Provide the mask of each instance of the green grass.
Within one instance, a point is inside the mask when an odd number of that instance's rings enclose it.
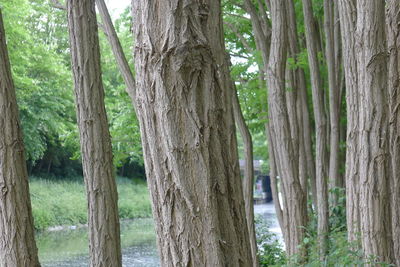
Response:
[[[30,182],[30,189],[35,229],[42,230],[52,226],[86,224],[87,222],[87,204],[84,184],[82,179],[75,179],[70,181],[62,180],[48,180],[35,177],[31,177]],[[117,182],[119,197],[119,214],[121,219],[127,219],[151,217],[151,207],[148,190],[146,184],[141,181],[134,181],[124,178],[118,177]]]

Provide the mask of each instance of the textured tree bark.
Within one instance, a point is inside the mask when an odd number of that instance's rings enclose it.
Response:
[[[303,239],[304,235],[304,227],[307,223],[307,217],[306,198],[300,183],[298,173],[298,168],[295,164],[292,142],[285,98],[285,73],[287,41],[286,8],[286,1],[272,0],[271,5],[272,34],[271,41],[271,50],[270,52],[267,76],[269,95],[268,102],[270,127],[276,132],[273,136],[273,142],[276,162],[279,161],[278,173],[282,180],[284,193],[286,196],[284,205],[287,218],[288,229],[285,241],[287,252],[289,256],[297,253],[301,255],[305,253],[299,249],[299,245]]]
[[[253,263],[253,267],[257,267],[259,266],[257,254],[257,247],[255,230],[254,217],[254,192],[253,188],[254,182],[253,151],[252,137],[246,123],[241,109],[236,87],[232,81],[233,105],[233,111],[235,120],[244,144],[244,157],[245,165],[244,169],[243,188],[244,199],[246,216],[251,248]]]
[[[359,97],[357,95],[358,78],[357,75],[357,65],[355,47],[355,39],[354,34],[356,27],[355,23],[357,18],[356,4],[356,0],[339,0],[338,4],[340,21],[342,26],[341,30],[343,54],[343,63],[345,75],[346,93],[347,127],[346,150],[346,169],[345,173],[346,193],[346,213],[348,236],[349,241],[353,242],[357,240],[357,234],[360,233],[359,192],[359,175],[358,136],[359,128],[358,115],[360,111]]]
[[[329,0],[324,0],[324,29],[326,42],[325,49],[326,60],[328,69],[329,99],[330,129],[330,137],[329,170],[329,190],[340,186],[339,169],[339,118],[340,96],[340,91],[339,84],[337,84],[339,71],[335,56],[337,42],[335,42],[334,13],[334,2]],[[337,202],[337,194],[331,194],[330,197],[333,200],[334,206]]]
[[[121,266],[121,256],[118,208],[117,203],[118,199],[113,167],[111,142],[104,103],[104,92],[101,75],[99,44],[94,0],[68,0],[67,4],[72,66],[74,76],[77,113],[77,118],[79,129],[84,175],[88,201],[88,209],[90,266]]]
[[[319,68],[317,46],[318,38],[314,27],[312,5],[311,0],[303,0],[303,9],[305,22],[308,57],[310,66],[313,104],[316,127],[316,185],[318,204],[318,236],[321,260],[323,260],[327,249],[327,235],[329,230],[328,215],[327,172],[327,134],[326,119],[324,107],[323,92]]]
[[[136,103],[141,129],[146,170],[153,206],[161,265],[168,266],[252,266],[252,262],[237,155],[237,146],[232,108],[232,96],[229,73],[224,48],[220,1],[210,0],[201,1],[185,0],[162,1],[132,0],[136,39],[135,56],[137,86]]]
[[[391,214],[393,242],[394,244],[394,254],[396,266],[400,266],[400,182],[400,116],[399,112],[400,100],[400,11],[400,3],[396,0],[391,0],[387,2],[387,33],[389,57],[388,74],[389,102],[390,107],[389,122],[389,128],[390,140],[389,144],[390,148],[391,164],[392,172],[390,177]]]
[[[0,8],[0,137],[0,235],[0,266],[4,267],[19,266],[25,266],[40,267],[34,235],[34,228],[29,191],[28,176],[25,158],[22,131],[20,125],[14,85],[12,78],[10,65],[6,42],[4,26]]]
[[[388,190],[389,177],[388,162],[388,107],[387,76],[387,58],[385,30],[385,1],[379,1],[359,0],[357,4],[357,20],[355,36],[356,40],[356,52],[358,71],[358,95],[360,99],[359,128],[359,155],[360,161],[359,171],[360,179],[360,208],[361,240],[365,258],[371,255],[377,256],[379,261],[393,263],[393,251],[391,233],[390,212]]]

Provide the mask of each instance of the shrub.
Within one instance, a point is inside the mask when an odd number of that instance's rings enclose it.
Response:
[[[277,236],[269,231],[269,226],[267,222],[260,216],[255,217],[256,231],[256,237],[257,241],[258,253],[260,264],[260,266],[264,267],[269,266],[281,266],[285,264],[286,260],[284,251],[282,245],[279,240]]]

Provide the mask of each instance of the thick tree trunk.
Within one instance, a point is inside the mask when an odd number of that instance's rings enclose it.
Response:
[[[355,40],[354,33],[356,28],[355,24],[357,17],[356,4],[356,0],[339,0],[339,14],[341,25],[341,30],[343,53],[343,63],[345,75],[346,90],[347,118],[346,158],[346,171],[345,175],[346,191],[346,206],[348,238],[351,242],[358,240],[357,235],[360,231],[359,194],[359,160],[358,151],[359,147],[358,142],[359,123],[358,119],[360,108],[359,98],[357,94],[358,77],[357,76],[357,64],[355,50]]]
[[[400,4],[398,0],[390,0],[387,4],[387,24],[389,60],[388,73],[389,101],[390,107],[389,123],[390,143],[389,141],[391,160],[391,167],[392,169],[390,186],[391,190],[390,194],[391,198],[392,226],[392,233],[393,237],[395,262],[396,266],[400,266],[400,182],[400,108],[399,110],[400,102],[400,11]]]
[[[310,66],[313,104],[316,127],[316,184],[318,208],[318,235],[321,259],[323,259],[327,249],[327,235],[329,230],[328,215],[327,173],[327,133],[326,120],[323,96],[323,91],[319,69],[317,45],[318,39],[313,22],[313,14],[311,0],[303,0],[303,9],[305,22],[308,57]]]
[[[165,1],[132,0],[135,21],[136,48],[135,57],[137,84],[136,102],[141,129],[146,170],[153,206],[161,265],[168,266],[252,266],[252,262],[237,155],[237,147],[232,108],[232,97],[229,73],[224,50],[220,1],[210,0],[201,1],[179,0]]]
[[[375,255],[381,261],[392,263],[393,255],[390,221],[389,193],[388,186],[389,181],[388,158],[388,103],[387,80],[387,54],[385,36],[385,1],[359,0],[357,4],[357,21],[355,34],[356,38],[356,52],[358,71],[358,95],[360,99],[359,140],[359,150],[360,166],[359,170],[360,180],[360,210],[361,238],[364,256]]]
[[[330,129],[330,137],[329,170],[329,190],[340,186],[339,169],[339,123],[340,91],[339,84],[337,84],[338,78],[337,72],[339,71],[338,66],[336,63],[335,53],[336,49],[335,45],[337,45],[334,38],[335,32],[334,23],[334,2],[329,0],[324,0],[324,29],[326,42],[325,51],[326,59],[328,70],[329,98]],[[331,194],[334,205],[337,203],[337,194]]]
[[[275,160],[279,162],[278,173],[282,180],[285,198],[285,211],[287,215],[288,232],[285,236],[286,248],[289,256],[297,253],[304,254],[299,249],[299,245],[302,241],[304,237],[304,227],[307,223],[307,217],[306,198],[300,183],[298,173],[298,167],[294,162],[298,161],[292,157],[294,156],[289,121],[285,98],[285,71],[287,42],[286,5],[285,1],[273,0],[271,4],[272,34],[268,73],[267,74],[269,96],[268,101],[270,126],[275,132],[272,145],[275,145]]]
[[[104,103],[104,93],[101,75],[98,35],[94,0],[69,0],[67,3],[71,50],[72,66],[74,76],[78,126],[79,126],[82,158],[89,210],[88,214],[90,251],[90,266],[121,266],[121,255],[119,222],[117,201],[118,201],[113,165],[111,142]]]
[[[232,81],[233,105],[233,111],[235,120],[244,144],[244,160],[245,164],[244,169],[244,177],[242,182],[243,186],[243,190],[247,223],[249,233],[250,243],[253,261],[253,266],[259,266],[257,254],[257,247],[255,230],[254,217],[254,189],[253,191],[254,183],[254,177],[253,154],[253,147],[252,138],[250,132],[246,123],[241,109],[236,87]]]
[[[8,53],[7,51],[5,34],[1,11],[0,8],[0,193],[0,266],[4,267],[19,266],[25,266],[40,267],[34,235],[34,227],[31,206],[29,191],[28,176],[25,158],[22,131],[20,125],[14,84],[12,79]]]

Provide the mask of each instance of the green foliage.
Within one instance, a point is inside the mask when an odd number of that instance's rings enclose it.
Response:
[[[49,0],[0,0],[4,17],[8,47],[16,89],[27,159],[32,173],[39,174],[47,173],[59,176],[81,175],[79,136],[76,124],[72,77],[70,67],[70,60],[66,11],[53,8]],[[105,103],[108,115],[114,155],[114,163],[118,167],[134,162],[143,165],[138,122],[134,113],[131,102],[125,91],[125,86],[115,62],[113,54],[104,35],[100,35],[102,58],[103,80],[106,93]],[[116,28],[127,56],[132,55],[132,35],[130,31],[131,20],[128,8],[116,21]],[[129,61],[132,65],[133,59],[129,56]]]
[[[52,226],[63,225],[87,224],[87,203],[84,185],[81,177],[74,180],[62,181],[58,179],[58,181],[41,179],[42,178],[32,177],[30,183],[30,187],[33,215],[34,219],[35,229],[42,230]],[[119,214],[121,219],[128,219],[151,216],[151,207],[146,183],[133,181],[126,178],[117,178],[117,184],[119,195]]]
[[[258,253],[260,264],[260,266],[264,267],[269,266],[282,266],[286,261],[285,253],[280,242],[275,234],[271,233],[268,228],[270,227],[267,222],[260,216],[255,217],[256,231],[256,237],[257,241]]]

